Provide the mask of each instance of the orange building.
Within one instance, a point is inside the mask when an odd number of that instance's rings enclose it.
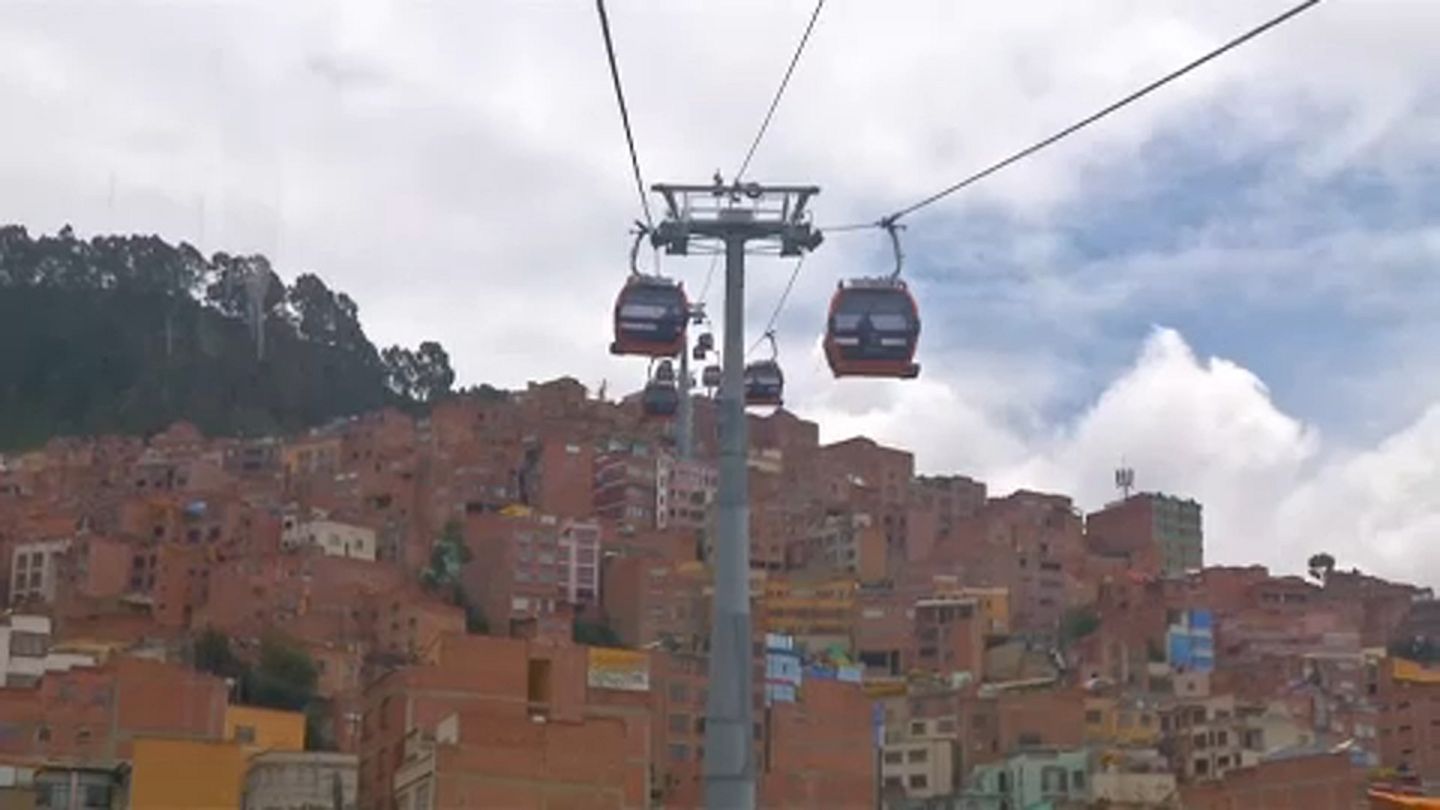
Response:
[[[148,810],[232,810],[240,806],[241,791],[246,769],[246,753],[239,744],[223,741],[144,737],[134,741],[130,793],[131,806]]]
[[[359,806],[363,810],[399,810],[397,790],[406,796],[422,790],[437,800],[436,807],[555,807],[565,795],[578,802],[591,795],[605,797],[601,806],[643,807],[649,794],[650,713],[644,705],[602,707],[588,687],[590,664],[585,646],[495,637],[444,635],[423,664],[394,671],[373,682],[366,690],[360,743]],[[427,790],[413,780],[415,768],[430,773]],[[636,677],[633,689],[648,691],[648,678]]]
[[[224,739],[239,745],[249,754],[261,751],[304,751],[305,733],[305,715],[301,712],[286,711],[253,706],[230,705],[226,707]]]

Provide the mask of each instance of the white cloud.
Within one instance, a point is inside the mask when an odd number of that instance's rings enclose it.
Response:
[[[1327,445],[1314,427],[1278,409],[1262,381],[1241,366],[1223,358],[1198,358],[1177,331],[1157,328],[1134,361],[1081,415],[1051,428],[1028,431],[1014,427],[961,392],[932,381],[887,391],[888,402],[847,413],[830,409],[819,414],[827,441],[861,433],[915,450],[921,470],[965,472],[989,482],[995,495],[1023,487],[1068,493],[1088,512],[1114,499],[1112,471],[1123,463],[1136,469],[1139,488],[1197,498],[1204,504],[1207,560],[1216,563],[1262,563],[1284,572],[1301,571],[1310,553],[1329,550],[1345,565],[1397,578],[1440,586],[1440,547],[1433,541],[1440,529],[1440,404],[1369,451]]]
[[[835,237],[812,258],[780,327],[795,409],[821,419],[829,436],[862,431],[915,447],[924,466],[1073,491],[1088,506],[1104,501],[1112,467],[1124,456],[1146,483],[1204,499],[1216,558],[1296,564],[1325,537],[1338,557],[1401,574],[1406,553],[1418,562],[1433,509],[1424,498],[1399,495],[1436,478],[1419,453],[1440,431],[1432,414],[1394,432],[1437,397],[1430,301],[1400,269],[1434,263],[1434,233],[1388,233],[1349,218],[1349,200],[1305,198],[1303,181],[1361,168],[1383,185],[1412,185],[1423,202],[1440,116],[1432,63],[1440,3],[1329,3],[1069,141],[913,219],[909,238],[933,265],[976,249],[943,237],[980,208],[1003,211],[1011,229],[985,242],[1026,275],[997,301],[970,276],[917,282],[928,302],[921,382],[833,384],[813,348],[834,279],[887,264],[879,237]],[[82,232],[152,231],[211,250],[270,252],[284,275],[311,269],[353,295],[377,343],[442,339],[465,381],[511,385],[564,373],[620,391],[641,378],[641,365],[607,356],[606,315],[624,272],[625,229],[638,213],[592,7],[584,4],[490,3],[423,5],[370,0],[322,3],[93,5],[81,16],[49,3],[0,5],[0,220],[50,232],[69,221]],[[820,182],[822,222],[872,217],[1047,134],[1289,4],[1285,2],[1204,4],[1172,0],[975,4],[919,0],[828,5],[751,174],[759,179]],[[1136,363],[1078,416],[1055,415],[1055,404],[1082,401],[1102,377],[1084,355],[1116,313],[1142,314],[1157,295],[1183,301],[1212,285],[1236,284],[1235,308],[1254,295],[1304,295],[1339,287],[1386,330],[1371,375],[1336,379],[1337,389],[1370,392],[1392,437],[1368,450],[1325,443],[1305,412],[1285,413],[1240,362],[1196,359],[1176,333],[1157,332]],[[810,11],[808,2],[676,3],[613,0],[611,14],[647,179],[703,179],[738,162]],[[1290,175],[1264,178],[1239,215],[1200,224],[1173,250],[1068,268],[1056,211],[1104,205],[1133,183],[1178,196],[1189,193],[1141,150],[1158,135],[1179,133],[1201,140],[1218,163],[1281,146],[1296,150]],[[1062,338],[979,349],[970,334],[999,318],[1020,334],[1033,322]],[[761,271],[750,278],[752,324],[765,317],[787,274]],[[695,259],[667,265],[697,289],[707,261]],[[1329,358],[1312,354],[1295,360],[1322,375]],[[1296,244],[1309,215],[1325,235]]]

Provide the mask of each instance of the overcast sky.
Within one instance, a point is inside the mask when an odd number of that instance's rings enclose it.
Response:
[[[1080,135],[907,220],[908,272],[926,320],[917,382],[832,381],[817,348],[827,298],[837,278],[887,269],[889,247],[876,232],[832,236],[807,263],[778,326],[792,410],[821,422],[826,440],[861,433],[914,449],[921,470],[976,475],[1000,494],[1020,486],[1069,492],[1088,510],[1112,497],[1112,468],[1133,465],[1140,487],[1194,496],[1205,504],[1208,561],[1262,563],[1297,572],[1310,552],[1330,550],[1343,565],[1440,584],[1440,226],[1440,85],[1432,65],[1440,5],[1432,0],[1328,0],[1310,12]],[[590,2],[333,2],[0,3],[0,219],[41,232],[152,232],[211,251],[266,252],[286,279],[311,270],[352,295],[376,344],[441,339],[464,381],[514,386],[566,374],[618,394],[639,384],[644,364],[607,356],[609,310],[625,272],[626,227],[639,215],[593,6]],[[819,223],[878,217],[1066,124],[1287,7],[1289,0],[1024,0],[1020,2],[831,0],[749,175],[758,180],[819,183]],[[646,180],[701,181],[737,166],[812,9],[810,2],[612,2],[611,17]],[[747,311],[758,330],[790,272],[779,260],[754,260]],[[663,264],[698,294],[709,260],[693,258]]]

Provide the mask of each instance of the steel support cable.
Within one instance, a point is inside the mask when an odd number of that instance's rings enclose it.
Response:
[[[738,185],[747,170],[770,124],[809,39],[821,12],[825,4],[825,0],[817,0],[816,4],[800,40],[756,134],[733,180]]]
[[[622,121],[635,181],[647,227],[654,229],[654,224],[643,181],[627,105],[623,90],[606,8],[603,0],[596,0],[596,5],[607,55],[608,63]]]
[[[763,343],[767,335],[771,335],[799,275],[808,254],[802,253],[800,257],[796,262],[788,280],[768,320],[765,328],[757,339],[746,352],[747,357],[753,354],[758,347]]]
[[[1157,79],[1098,111],[986,168],[911,204],[872,222],[862,222],[822,228],[824,232],[835,233],[885,226],[988,177],[1021,160],[1042,150],[1134,102],[1319,4],[1322,0],[1306,0],[1236,37],[1204,55]]]

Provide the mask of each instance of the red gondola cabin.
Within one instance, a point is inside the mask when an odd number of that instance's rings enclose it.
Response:
[[[611,345],[611,352],[615,354],[657,357],[675,356],[685,348],[685,338],[688,321],[688,301],[680,284],[667,278],[637,274],[631,276],[617,298],[614,310],[614,340]]]
[[[881,278],[877,279],[856,279],[839,285],[831,302],[824,346],[827,360],[835,377],[857,376],[903,378],[915,378],[920,368],[914,361],[920,330],[920,320],[917,306],[904,282],[898,279]]]

